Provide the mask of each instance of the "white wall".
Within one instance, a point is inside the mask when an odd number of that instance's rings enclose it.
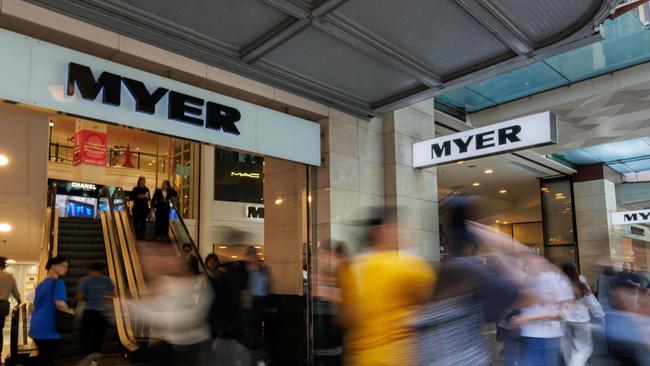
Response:
[[[46,206],[48,129],[48,114],[33,110],[2,103],[0,109],[0,154],[6,155],[10,161],[8,165],[0,168],[0,222],[8,223],[14,228],[8,233],[0,233],[0,254],[19,261],[33,261],[38,259],[43,232],[43,224],[44,210]]]
[[[254,204],[248,203],[217,201],[212,201],[212,232],[213,244],[220,244],[229,245],[239,244],[264,245],[264,221],[249,219],[246,213],[246,207]],[[232,228],[244,234],[239,238],[234,240],[229,237]]]

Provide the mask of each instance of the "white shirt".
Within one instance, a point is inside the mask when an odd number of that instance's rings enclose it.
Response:
[[[540,301],[538,304],[522,309],[522,316],[538,314],[544,312],[549,312],[560,311],[560,306],[562,302],[568,301],[574,299],[574,295],[570,284],[566,278],[558,273],[554,272],[548,271],[529,278],[528,285],[530,290],[537,296]],[[563,331],[559,320],[537,320],[521,326],[521,335],[525,337],[538,338],[558,338],[563,336]]]
[[[209,309],[214,295],[211,288],[207,286],[205,281],[201,281],[196,277],[176,277],[162,276],[154,291],[155,297],[148,298],[131,303],[131,308],[146,318],[156,328],[158,336],[171,344],[180,345],[191,345],[210,339],[211,333],[207,318]]]

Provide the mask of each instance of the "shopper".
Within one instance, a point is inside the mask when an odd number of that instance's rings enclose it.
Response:
[[[54,257],[46,263],[47,277],[37,287],[35,291],[34,310],[32,314],[31,323],[29,334],[35,342],[38,349],[38,366],[54,366],[55,362],[56,354],[61,336],[56,329],[56,310],[71,314],[75,314],[73,310],[67,306],[67,295],[65,285],[59,278],[65,276],[69,267],[69,261],[61,257]]]
[[[132,215],[135,234],[138,240],[144,240],[146,232],[146,222],[149,212],[150,191],[146,186],[146,179],[142,175],[138,180],[136,187],[133,188],[131,192],[131,199],[133,202]]]
[[[539,300],[534,304],[522,308],[521,314],[513,319],[511,323],[515,326],[519,326],[521,331],[521,361],[517,365],[528,366],[555,366],[559,364],[561,353],[561,340],[563,333],[560,321],[562,317],[561,308],[574,299],[573,291],[565,276],[557,272],[554,266],[541,257],[537,257],[528,261],[528,290]]]
[[[82,352],[83,357],[92,356],[95,360],[101,352],[102,338],[109,324],[108,317],[112,308],[111,302],[114,295],[114,286],[111,280],[102,273],[104,266],[102,262],[93,262],[88,267],[88,275],[80,280],[77,289],[78,299],[84,303],[80,333]]]
[[[593,351],[593,344],[591,326],[591,316],[598,319],[602,319],[604,315],[602,308],[595,297],[591,292],[588,286],[581,282],[575,266],[571,263],[567,263],[562,266],[562,270],[570,281],[575,298],[575,300],[566,307],[563,312],[565,323],[565,333],[562,343],[564,360],[567,366],[582,366],[586,364]]]
[[[342,304],[341,319],[345,333],[344,357],[346,365],[355,366],[401,366],[414,365],[416,360],[415,349],[415,332],[412,323],[414,315],[414,306],[420,305],[429,300],[433,287],[435,275],[430,265],[421,258],[398,251],[398,233],[395,213],[397,208],[378,209],[367,223],[368,252],[353,259],[342,276]]]
[[[622,271],[618,272],[616,276],[619,282],[622,282],[638,289],[641,287],[641,281],[639,276],[633,271],[631,263],[625,262],[622,266]]]
[[[170,203],[177,197],[177,193],[171,186],[168,180],[163,180],[161,187],[155,190],[151,203],[151,207],[155,215],[155,234],[156,240],[169,240],[169,225]]]
[[[612,267],[606,264],[603,268],[602,273],[597,276],[594,285],[594,291],[600,304],[602,308],[605,312],[611,310],[610,302],[611,294],[611,290],[616,280],[616,276],[614,271]]]
[[[205,274],[210,285],[214,293],[214,299],[210,308],[209,317],[213,341],[223,335],[226,329],[226,325],[228,322],[227,304],[228,300],[228,292],[225,281],[225,274],[221,271],[219,258],[215,253],[211,253],[205,258],[206,269]]]
[[[10,306],[9,299],[12,295],[19,304],[22,301],[17,287],[16,281],[13,275],[5,271],[7,264],[7,258],[0,256],[0,329],[4,329],[5,321],[10,312]],[[0,345],[4,345],[3,332],[0,330]],[[1,354],[1,348],[0,351],[0,360],[2,359]]]
[[[265,356],[265,341],[263,325],[264,317],[269,290],[269,276],[265,268],[262,264],[255,248],[247,246],[245,254],[245,265],[247,281],[246,290],[242,292],[242,312],[245,332],[244,339],[244,345],[250,352],[250,366],[256,366],[261,360],[263,363]]]

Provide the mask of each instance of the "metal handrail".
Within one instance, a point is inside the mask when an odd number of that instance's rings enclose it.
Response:
[[[110,207],[110,199],[108,193],[108,188],[104,187],[100,191],[98,196],[98,207],[103,207],[99,205],[102,200],[106,201],[108,210],[100,210],[100,217],[104,239],[108,271],[109,276],[116,285],[118,296],[113,301],[116,325],[120,342],[128,351],[132,352],[138,349],[137,341],[134,335],[133,329],[128,312],[128,305],[126,301],[127,295],[117,249],[114,222],[112,222]]]
[[[125,263],[129,263],[130,267],[133,271],[127,272],[127,279],[134,290],[131,290],[133,298],[138,298],[141,292],[146,292],[146,285],[137,247],[137,242],[131,218],[130,211],[128,204],[128,198],[122,187],[116,187],[111,197],[111,210],[118,228],[118,236]],[[120,202],[116,203],[117,199]],[[119,214],[115,215],[116,211]]]
[[[177,220],[180,224],[186,236],[188,243],[182,243],[182,244],[178,242],[179,233],[175,233],[175,227],[172,225],[170,225],[170,230],[175,238],[176,240],[176,245],[179,246],[186,244],[190,244],[197,260],[198,260],[199,268],[202,272],[205,271],[206,267],[205,263],[199,251],[197,246],[191,236],[184,221],[181,216],[180,212],[178,209],[178,205],[176,201],[170,198],[169,203],[171,209],[175,210],[176,214]],[[178,249],[182,249],[180,246]]]

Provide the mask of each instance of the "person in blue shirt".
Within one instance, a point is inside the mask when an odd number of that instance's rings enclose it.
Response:
[[[84,302],[84,308],[81,320],[80,338],[81,338],[82,353],[84,357],[101,353],[102,339],[109,323],[107,319],[112,309],[112,299],[114,296],[114,286],[111,280],[103,274],[104,264],[101,262],[92,262],[88,267],[88,275],[82,278],[79,282],[76,289],[79,300]]]
[[[58,310],[72,314],[75,312],[67,305],[67,295],[64,282],[59,280],[59,278],[65,276],[69,267],[69,261],[61,257],[53,257],[46,263],[47,277],[36,288],[35,292],[34,309],[31,320],[31,324],[29,334],[34,340],[37,346],[39,354],[37,364],[41,366],[54,366],[59,341],[61,337],[55,326],[56,310]]]

